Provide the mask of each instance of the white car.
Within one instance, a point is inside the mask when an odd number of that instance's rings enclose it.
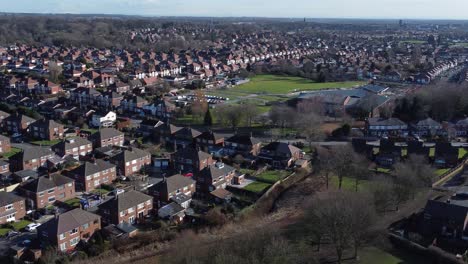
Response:
[[[32,223],[28,225],[25,228],[25,230],[31,232],[37,230],[35,229],[41,225],[42,224],[36,223]]]

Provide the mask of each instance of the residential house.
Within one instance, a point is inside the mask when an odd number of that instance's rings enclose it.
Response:
[[[222,188],[224,189],[227,185],[231,183],[236,173],[235,168],[220,162],[215,164],[204,168],[198,173],[194,174],[194,179],[196,182],[196,189],[197,193],[203,194],[207,194],[217,189]]]
[[[196,137],[196,145],[202,150],[208,153],[216,153],[220,151],[224,146],[224,138],[221,134],[214,133],[211,131],[206,131]]]
[[[176,152],[171,155],[171,159],[172,161],[174,170],[183,173],[196,173],[200,171],[204,168],[214,164],[213,159],[211,155],[205,152],[195,149],[196,148],[187,147]]]
[[[117,195],[111,199],[98,206],[99,208],[99,213],[102,217],[103,223],[116,225],[121,224],[125,222],[130,224],[139,223],[143,221],[145,217],[149,215],[153,208],[153,197],[137,191],[133,190]]]
[[[117,114],[114,112],[110,111],[105,114],[94,113],[91,118],[90,122],[90,126],[95,127],[101,127],[108,128],[113,126],[117,120]]]
[[[41,120],[36,121],[31,124],[29,130],[30,135],[35,138],[37,139],[46,140],[53,140],[60,139],[64,137],[64,126],[52,120],[41,119]]]
[[[142,108],[145,113],[145,114],[149,114],[152,116],[154,116],[163,120],[170,120],[173,114],[176,109],[176,105],[173,104],[165,100],[160,100],[156,102],[151,104],[144,105]]]
[[[124,133],[121,132],[113,128],[102,128],[97,132],[91,135],[90,139],[93,143],[95,147],[120,146],[124,146]]]
[[[258,158],[262,161],[267,163],[271,165],[276,168],[280,168],[289,167],[294,164],[295,161],[304,157],[304,152],[300,149],[294,146],[287,143],[281,142],[272,142],[261,148]]]
[[[56,144],[51,147],[54,152],[61,157],[69,156],[73,156],[74,158],[78,160],[79,156],[85,156],[91,153],[93,150],[92,142],[84,138],[80,137],[74,137],[72,138],[67,138]]]
[[[384,137],[393,136],[398,137],[402,136],[406,136],[408,132],[408,127],[406,123],[397,118],[368,118],[366,121],[366,130],[368,135],[371,136]]]
[[[59,215],[46,222],[37,228],[38,239],[42,242],[43,247],[50,246],[57,247],[58,250],[64,252],[74,250],[80,241],[87,241],[92,237],[94,233],[101,229],[101,223],[100,216],[83,210],[79,208],[77,208]]]
[[[0,191],[0,224],[4,224],[20,220],[25,217],[26,213],[26,206],[24,198],[9,192]]]
[[[422,137],[441,136],[445,135],[446,133],[440,123],[430,118],[426,118],[426,119],[419,121],[414,124],[411,125],[411,133],[418,136]]]
[[[158,120],[152,119],[144,119],[140,124],[138,130],[138,132],[140,132],[145,136],[153,135],[154,132],[156,128],[162,125],[164,125],[164,123]]]
[[[10,152],[11,150],[11,145],[10,138],[2,135],[0,135],[0,154],[4,154]]]
[[[145,170],[151,163],[151,154],[143,150],[136,148],[130,148],[126,149],[111,157],[111,161],[116,164],[119,175],[128,176],[135,174],[140,173],[140,171]]]
[[[456,136],[461,137],[467,137],[468,135],[468,117],[464,119],[462,119],[460,120],[455,123],[454,127],[456,132]]]
[[[67,175],[75,180],[77,188],[86,191],[84,192],[89,192],[99,187],[103,184],[111,184],[116,178],[116,167],[114,164],[98,159],[93,163],[89,162],[85,162],[81,165],[76,168],[72,169]]]
[[[32,123],[36,121],[35,119],[29,117],[22,114],[13,114],[3,119],[4,124],[4,129],[8,132],[12,134],[20,133],[21,134],[25,134]]]
[[[176,196],[181,196],[183,202],[179,202],[184,205],[184,208],[188,207],[188,205],[183,203],[190,203],[191,198],[194,193],[196,189],[195,182],[192,178],[188,177],[178,174],[172,176],[165,178],[161,181],[152,186],[148,189],[148,193],[154,197],[154,201],[157,208],[161,208],[162,206],[167,204],[171,202],[171,199],[177,199]]]
[[[29,147],[22,150],[21,152],[17,153],[9,158],[10,166],[11,171],[28,170],[36,170],[42,167],[47,167],[47,163],[48,159],[54,158],[54,153],[50,149],[41,147]]]
[[[18,187],[20,192],[26,199],[27,204],[28,208],[38,209],[47,207],[47,206],[52,205],[57,201],[66,201],[70,199],[75,198],[75,184],[73,179],[64,176],[60,174],[50,174],[52,175],[38,177],[37,179],[32,179],[26,182],[22,185]]]
[[[233,156],[239,154],[245,156],[257,156],[260,151],[261,145],[261,141],[255,138],[250,135],[237,134],[229,138],[225,139],[224,150],[227,154]]]

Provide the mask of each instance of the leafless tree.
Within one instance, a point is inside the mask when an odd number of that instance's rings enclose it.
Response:
[[[49,80],[55,83],[58,82],[60,76],[63,70],[61,66],[54,62],[49,62]]]

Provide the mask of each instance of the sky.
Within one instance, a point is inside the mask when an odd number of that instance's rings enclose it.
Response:
[[[140,15],[149,16],[202,16],[225,17],[270,17],[345,18],[381,18],[404,19],[468,19],[468,0],[0,0],[1,12],[38,13],[110,14]]]

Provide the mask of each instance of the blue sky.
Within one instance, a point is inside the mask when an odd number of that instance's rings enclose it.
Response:
[[[468,0],[267,0],[130,0],[0,0],[1,11],[6,12],[51,13],[79,13],[120,14],[158,16],[246,16],[269,17],[299,17],[322,18],[421,18],[444,19],[468,19]]]

